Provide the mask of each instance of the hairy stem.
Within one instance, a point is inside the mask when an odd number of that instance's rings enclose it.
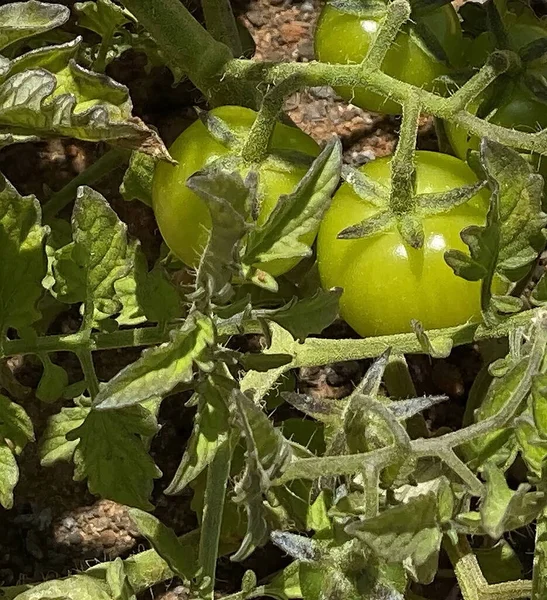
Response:
[[[204,15],[207,29],[216,40],[226,45],[231,50],[233,57],[238,57],[243,54],[243,50],[236,22],[231,5],[229,0],[201,0],[201,3]]]

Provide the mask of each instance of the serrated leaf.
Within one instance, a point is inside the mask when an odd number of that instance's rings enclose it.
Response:
[[[522,270],[527,268],[545,244],[545,237],[542,231],[547,222],[547,216],[542,210],[543,179],[540,175],[533,173],[529,164],[518,152],[490,140],[483,140],[481,147],[481,161],[486,172],[494,194],[498,196],[499,210],[499,218],[501,222],[498,271],[514,282],[522,276]]]
[[[80,66],[70,57],[74,52],[74,42],[62,46],[36,50],[15,61],[10,67],[15,72],[0,83],[0,134],[6,133],[20,135],[44,136],[57,135],[74,137],[89,141],[110,141],[163,159],[172,160],[159,136],[139,119],[131,115],[132,107],[127,88],[106,76],[89,71]],[[45,68],[56,69],[51,72]]]
[[[210,213],[212,225],[207,245],[201,257],[196,278],[196,293],[192,296],[195,300],[204,294],[207,301],[217,299],[226,299],[231,290],[230,282],[233,274],[238,271],[239,249],[242,240],[249,227],[246,221],[249,206],[255,201],[257,192],[257,179],[255,173],[251,173],[244,182],[237,171],[227,171],[214,164],[209,167],[192,175],[185,184],[205,201]]]
[[[46,3],[33,0],[25,2],[10,3],[0,7],[0,50],[17,41],[28,38],[63,25],[70,18],[70,12],[68,8],[59,4]]]
[[[120,188],[120,192],[125,200],[129,201],[137,199],[149,206],[152,206],[152,181],[157,163],[157,159],[141,152],[134,151],[131,156],[129,165],[126,171]]]
[[[489,273],[493,273],[498,259],[499,231],[499,226],[495,224],[487,227],[474,226],[470,226],[464,229],[461,233],[461,237],[465,244],[467,244],[470,250],[470,256],[458,250],[450,250],[445,253],[445,260],[449,266],[453,269],[456,274],[470,281],[477,281],[485,278]]]
[[[259,406],[238,390],[233,390],[230,407],[232,414],[244,437],[246,446],[245,469],[243,476],[236,484],[234,502],[244,504],[247,514],[247,531],[239,549],[232,558],[233,562],[242,560],[268,539],[268,529],[264,514],[262,494],[270,488],[273,480],[281,474],[292,458],[292,449],[280,431],[274,428],[273,424]]]
[[[10,510],[13,506],[13,491],[17,483],[19,476],[19,469],[13,452],[4,441],[0,441],[0,504],[5,508]]]
[[[169,486],[165,491],[166,494],[179,494],[191,482],[211,463],[220,447],[228,441],[229,435],[227,401],[233,387],[230,380],[211,375],[197,388],[198,398],[198,404],[197,413],[194,419],[194,426],[183,457],[175,475]]]
[[[380,557],[390,562],[405,562],[411,571],[427,566],[427,571],[421,573],[420,582],[425,583],[430,583],[435,575],[442,536],[442,532],[437,519],[437,500],[434,494],[430,493],[412,498],[406,503],[390,508],[373,518],[351,524],[346,527],[347,533],[360,539]]]
[[[193,375],[192,370],[194,362],[203,359],[209,346],[214,342],[214,331],[212,321],[202,315],[196,313],[188,318],[181,328],[172,332],[170,341],[159,346],[145,350],[139,359],[121,371],[112,379],[102,387],[95,400],[95,407],[102,409],[109,409],[138,404],[152,396],[161,396],[170,391],[179,383],[190,381]]]
[[[59,300],[67,302],[82,302],[82,313],[84,317],[84,327],[92,328],[97,326],[99,322],[119,312],[120,305],[114,295],[114,283],[128,273],[132,262],[127,256],[127,226],[121,222],[104,197],[90,188],[82,186],[78,190],[72,218],[73,235],[74,243],[58,251],[53,262],[53,270],[56,282],[52,289]]]
[[[40,583],[23,592],[17,596],[17,600],[113,600],[108,591],[106,583],[95,577],[83,574],[76,574],[64,579],[57,579]]]
[[[149,510],[154,506],[148,501],[153,488],[153,480],[160,477],[161,473],[148,453],[140,436],[148,437],[155,434],[158,428],[156,420],[150,412],[140,406],[128,406],[115,411],[105,411],[91,410],[80,427],[66,435],[69,440],[80,439],[74,452],[75,480],[87,480],[90,492],[126,505]]]
[[[44,250],[44,240],[48,229],[41,226],[41,212],[39,203],[34,196],[22,197],[8,181],[0,173],[0,254],[1,258],[0,263],[0,337],[4,336],[8,327],[17,328],[27,326],[39,319],[40,315],[36,305],[43,291],[40,281],[46,272],[46,256]]]
[[[339,302],[342,292],[342,288],[334,288],[328,291],[318,290],[314,296],[300,300],[294,298],[286,305],[278,309],[270,310],[256,311],[256,315],[269,321],[273,321],[291,333],[294,338],[302,341],[311,334],[318,334],[335,321],[339,313]]]
[[[265,224],[251,232],[248,237],[246,252],[242,261],[249,265],[259,262],[308,256],[311,252],[310,248],[299,240],[303,235],[316,230],[330,204],[331,196],[339,182],[341,170],[342,150],[340,140],[335,140],[327,145],[315,160],[307,173],[297,186],[293,193],[281,197]]]
[[[531,486],[527,484],[521,484],[517,491],[512,491],[508,486],[503,472],[494,465],[489,465],[485,468],[486,484],[486,493],[480,508],[482,526],[485,532],[497,541],[505,532],[523,527],[533,521],[547,504],[546,494],[542,492],[529,492]]]
[[[489,461],[502,465],[512,458],[514,459],[515,440],[510,429],[504,428],[489,432],[461,446],[462,451],[471,468],[475,469]],[[512,364],[507,372],[503,377],[495,379],[491,384],[481,406],[475,411],[475,422],[479,422],[495,415],[508,403],[521,382],[522,377],[528,366],[529,358],[525,357]]]
[[[173,572],[177,574],[182,580],[188,582],[193,578],[197,570],[197,548],[191,545],[185,544],[178,539],[173,530],[165,526],[156,517],[141,510],[131,508],[129,511],[130,516],[137,526],[142,535],[146,537],[155,550],[163,560],[165,560]]]
[[[68,441],[66,436],[69,432],[77,429],[81,426],[88,414],[90,409],[81,407],[74,407],[70,408],[62,408],[60,412],[49,418],[46,428],[41,438],[40,451],[41,465],[46,467],[51,466],[60,461],[68,461],[72,460],[75,449],[78,444],[77,440]]]
[[[515,432],[516,442],[521,455],[533,477],[539,480],[542,476],[545,462],[547,458],[547,441],[541,439],[539,433],[531,416],[524,414],[519,417],[515,422]]]
[[[27,443],[35,440],[33,425],[31,420],[23,407],[13,402],[5,396],[0,394],[0,440],[4,441],[9,440],[12,444],[12,448],[15,454],[20,454],[25,447]]]
[[[117,298],[121,304],[120,314],[115,318],[120,326],[133,326],[147,321],[153,323],[168,323],[183,316],[182,299],[174,285],[170,281],[164,267],[158,262],[149,272],[147,261],[139,243],[135,242],[128,245],[127,254],[131,267],[127,275],[115,281],[114,286]]]

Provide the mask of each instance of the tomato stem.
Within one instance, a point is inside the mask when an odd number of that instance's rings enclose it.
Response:
[[[229,0],[201,0],[201,4],[205,19],[207,29],[216,40],[226,45],[231,51],[234,57],[240,57],[243,53],[243,49],[236,22],[231,5]]]
[[[387,13],[385,18],[379,29],[375,38],[361,64],[362,70],[367,72],[379,70],[389,49],[393,44],[403,24],[409,19],[411,12],[411,8],[408,0],[395,0],[387,6]]]

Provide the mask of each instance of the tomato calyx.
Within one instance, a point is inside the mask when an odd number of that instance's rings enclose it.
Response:
[[[463,186],[444,192],[434,193],[414,194],[406,209],[402,210],[398,205],[394,206],[393,200],[387,187],[375,181],[353,168],[346,168],[343,172],[344,179],[353,189],[358,196],[369,204],[373,204],[378,210],[375,214],[343,230],[337,235],[337,239],[354,239],[367,237],[381,233],[396,226],[405,242],[417,249],[422,247],[424,242],[423,219],[430,216],[448,212],[472,199],[486,184],[485,180],[476,183]]]

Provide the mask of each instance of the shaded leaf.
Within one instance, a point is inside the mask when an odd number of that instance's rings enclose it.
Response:
[[[35,197],[22,197],[0,173],[0,337],[4,336],[8,327],[17,328],[27,326],[39,319],[40,314],[36,306],[43,291],[40,281],[46,273],[46,256],[44,250],[44,239],[48,229],[40,225],[41,219],[40,205]]]
[[[194,426],[184,454],[173,480],[165,491],[166,494],[179,494],[211,463],[220,447],[228,441],[229,434],[227,400],[233,389],[233,384],[230,379],[212,375],[197,387],[198,401],[197,413],[194,419]]]
[[[120,187],[120,192],[125,200],[129,201],[137,199],[149,206],[152,206],[152,182],[157,162],[157,159],[147,154],[140,152],[134,151],[131,156],[129,164]]]
[[[131,21],[129,14],[110,0],[93,0],[95,1],[78,2],[74,4],[74,10],[78,17],[78,25],[95,32],[103,38],[112,36],[115,31]]]
[[[161,473],[148,453],[140,436],[146,437],[156,434],[158,427],[156,421],[152,414],[139,405],[126,407],[115,411],[105,411],[91,410],[80,427],[68,433],[66,439],[79,441],[74,453],[75,480],[87,480],[90,492],[126,505],[149,510],[154,506],[148,501],[153,488],[153,480],[160,477]]]
[[[42,401],[48,403],[54,402],[61,398],[64,391],[68,384],[68,375],[64,368],[52,362],[48,354],[42,354],[39,356],[44,368],[43,373],[36,391],[36,396]]]
[[[35,440],[33,425],[31,420],[23,407],[0,394],[0,440],[5,441],[10,440],[12,449],[15,454],[20,454],[25,447],[27,443]]]
[[[13,491],[17,483],[19,476],[19,469],[14,455],[12,451],[5,442],[1,441],[0,444],[0,504],[5,508],[10,510],[13,506]]]
[[[41,439],[40,450],[41,466],[51,466],[60,461],[68,461],[72,460],[76,447],[78,444],[77,440],[69,441],[65,436],[70,432],[77,429],[81,426],[89,412],[90,408],[78,407],[62,408],[60,412],[50,417]]]
[[[179,330],[172,331],[170,341],[159,346],[145,350],[139,359],[125,368],[103,386],[95,399],[95,407],[102,409],[109,409],[135,405],[153,396],[162,396],[172,390],[177,384],[190,381],[193,376],[192,368],[195,361],[205,360],[208,347],[214,342],[214,332],[211,320],[195,312]]]

